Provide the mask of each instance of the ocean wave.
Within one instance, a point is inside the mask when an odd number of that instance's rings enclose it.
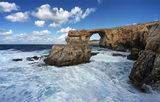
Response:
[[[38,66],[31,64],[25,60],[18,62],[13,62],[12,59],[15,58],[22,58],[35,56],[39,56],[43,55],[48,54],[49,50],[48,49],[44,50],[36,51],[25,52],[17,50],[0,50],[0,58],[1,59],[0,64],[0,101],[3,102],[152,102],[160,102],[160,94],[155,92],[150,93],[146,94],[141,92],[132,85],[129,80],[128,76],[133,65],[134,61],[127,60],[127,58],[119,56],[117,57],[111,55],[114,53],[120,53],[126,55],[130,52],[121,52],[106,50],[95,48],[92,52],[100,52],[91,58],[91,62],[89,63],[72,66],[59,67],[51,66]],[[42,61],[38,63],[43,63]]]

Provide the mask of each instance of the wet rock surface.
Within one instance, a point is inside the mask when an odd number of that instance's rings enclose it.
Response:
[[[24,58],[28,61],[35,61],[46,58],[47,56],[48,55],[44,55],[39,57],[38,56],[28,57]],[[14,58],[16,59],[12,59],[12,61],[23,61],[25,59],[21,58]]]
[[[33,57],[27,57],[26,60],[28,61],[32,61],[40,59],[40,57],[35,56]]]
[[[24,59],[18,58],[14,59],[11,60],[13,61],[17,61],[15,62],[19,61],[22,61]]]
[[[126,57],[127,56],[119,53],[114,53],[111,55],[116,56]]]
[[[91,56],[94,56],[98,54],[100,52],[91,52]]]

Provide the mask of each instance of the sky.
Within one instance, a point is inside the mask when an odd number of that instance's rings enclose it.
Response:
[[[127,25],[129,25],[158,20],[160,19],[160,0],[0,0],[0,44],[58,44],[65,43],[65,39],[69,30],[95,29],[96,28],[109,28]],[[100,38],[97,36],[95,36],[90,39]]]

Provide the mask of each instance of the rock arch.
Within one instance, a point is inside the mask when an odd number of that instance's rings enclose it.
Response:
[[[109,29],[101,29],[83,30],[69,31],[68,36],[66,39],[67,43],[67,45],[57,45],[53,46],[51,51],[49,55],[45,60],[46,64],[59,66],[72,65],[88,62],[91,56],[91,51],[92,47],[88,46],[88,42],[93,33],[98,33],[101,37],[100,46],[106,47],[110,47],[117,50],[127,49],[130,48],[130,49],[135,48],[139,50],[137,54],[138,59],[134,64],[131,72],[129,76],[130,79],[132,83],[141,87],[142,88],[144,88],[144,85],[149,85],[154,89],[160,90],[160,63],[159,65],[160,59],[160,21],[156,21],[158,22],[153,22],[145,23],[134,25],[120,27]],[[131,49],[131,53],[132,55],[132,51]],[[134,53],[133,56],[135,56]]]
[[[145,23],[134,25],[125,26],[113,28],[98,29],[80,30],[73,30],[69,31],[68,35],[66,39],[67,44],[88,44],[88,42],[93,33],[98,33],[101,37],[99,45],[102,47],[111,48],[115,50],[118,50],[123,51],[127,49],[136,48],[140,48],[144,49],[144,48],[146,44],[146,40],[149,33],[147,26],[153,24],[157,22],[148,22],[150,23]]]
[[[66,39],[68,45],[69,44],[88,44],[90,38],[94,33],[98,33],[100,37],[100,44],[101,46],[104,42],[105,44],[106,34],[106,33],[104,29],[94,29],[92,30],[73,30],[69,31],[68,36]]]

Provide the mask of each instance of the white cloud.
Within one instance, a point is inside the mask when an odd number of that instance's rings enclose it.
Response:
[[[18,10],[18,6],[14,3],[4,2],[0,2],[0,12],[11,12],[13,10]]]
[[[35,35],[50,35],[51,33],[51,32],[47,30],[42,30],[44,31],[33,31],[32,34]]]
[[[0,33],[0,35],[9,35],[13,33],[13,31],[11,29],[7,32]]]
[[[90,13],[95,12],[95,9],[93,8],[87,8],[83,15],[82,16],[83,19],[90,14]]]
[[[57,39],[63,42],[65,42],[66,36],[67,38],[68,33],[66,33],[62,35]]]
[[[61,44],[66,42],[61,40],[62,39],[58,39],[51,37],[47,37],[35,36],[31,34],[27,34],[23,33],[22,34],[18,34],[10,36],[0,36],[1,40],[0,39],[0,43],[7,44]]]
[[[21,12],[17,12],[17,13],[9,15],[5,17],[6,19],[11,21],[14,22],[24,22],[28,21],[29,17],[29,12],[23,12],[25,13]]]
[[[54,22],[50,24],[49,23],[49,27],[56,28],[61,27],[61,24],[59,24]]]
[[[39,21],[35,21],[35,25],[38,27],[43,27],[45,23],[45,21],[43,21],[37,20]]]
[[[102,3],[102,0],[97,0],[97,1],[99,4]]]
[[[83,19],[91,13],[95,11],[95,9],[93,8],[88,8],[84,11],[80,8],[79,7],[75,7],[72,9],[71,10],[71,11],[64,10],[63,8],[56,8],[56,7],[51,9],[51,7],[49,4],[45,4],[43,5],[38,8],[37,7],[37,11],[32,12],[32,15],[40,19],[40,20],[49,21],[53,21],[53,23],[48,26],[55,28],[57,27],[61,27],[61,25],[66,23],[69,22],[75,22],[75,23],[81,20],[82,19]]]
[[[49,21],[50,20],[55,22],[59,24],[65,23],[68,19],[69,15],[69,12],[65,10],[62,9],[64,8],[57,9],[59,8],[53,8],[52,10],[49,4],[44,4],[46,5],[43,5],[38,8],[37,7],[37,12],[32,12],[32,15],[42,20]]]
[[[74,23],[78,22],[82,19],[86,18],[89,14],[95,12],[95,8],[88,8],[84,11],[80,8],[78,7],[76,7],[72,9],[70,13],[70,18],[71,18],[70,22],[74,22]]]
[[[63,33],[58,39],[61,41],[65,42],[65,40],[67,36],[69,31],[72,30],[76,30],[72,28],[71,29],[68,25],[68,27],[60,29],[60,30],[56,32],[56,34]]]
[[[68,26],[68,27],[60,29],[60,30],[56,32],[56,34],[61,33],[67,33],[71,30],[76,30],[74,29],[73,29]]]

